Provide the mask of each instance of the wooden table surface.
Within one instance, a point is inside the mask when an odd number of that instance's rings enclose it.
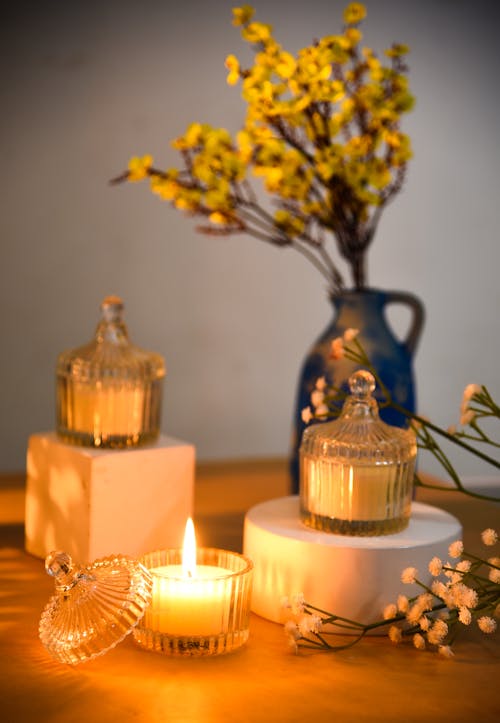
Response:
[[[39,641],[37,628],[41,611],[53,593],[53,581],[45,574],[43,561],[24,553],[24,490],[22,474],[0,477],[0,720],[4,723],[34,722],[69,723],[200,723],[251,722],[287,723],[317,721],[361,722],[491,723],[500,721],[500,633],[488,637],[472,627],[464,629],[454,644],[455,656],[452,660],[408,646],[393,646],[385,636],[367,638],[351,649],[333,654],[310,652],[294,655],[287,647],[282,627],[252,614],[249,643],[231,655],[208,658],[173,659],[141,650],[130,637],[103,657],[75,667],[61,665],[50,658]],[[198,465],[195,491],[195,521],[199,544],[241,550],[244,513],[256,503],[288,494],[287,466],[282,459]],[[499,524],[498,505],[468,498],[458,493],[443,493],[420,490],[416,499],[450,511],[463,522],[466,547],[478,551],[480,530]]]

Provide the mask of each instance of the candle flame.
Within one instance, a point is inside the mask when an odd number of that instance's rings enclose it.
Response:
[[[182,573],[184,577],[196,577],[196,543],[194,525],[192,519],[188,518],[186,524],[182,555]]]

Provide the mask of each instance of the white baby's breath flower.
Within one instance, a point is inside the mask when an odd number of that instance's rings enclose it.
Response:
[[[467,410],[461,414],[460,419],[460,423],[463,427],[464,426],[470,425],[473,420],[474,420],[476,415],[474,411],[473,411],[469,409]]]
[[[344,331],[343,338],[344,342],[348,343],[354,340],[359,333],[359,329],[353,328],[349,328]]]
[[[403,570],[401,577],[401,581],[406,584],[410,584],[415,582],[418,571],[415,567],[408,567]]]
[[[290,620],[285,623],[284,627],[285,629],[285,633],[291,637],[296,640],[300,638],[301,636],[297,623],[291,620]]]
[[[442,571],[442,563],[441,559],[436,556],[430,560],[428,567],[430,573],[435,577],[439,576]]]
[[[435,620],[432,626],[427,633],[427,638],[429,643],[439,645],[437,644],[441,644],[448,633],[448,626],[443,620]]]
[[[489,573],[489,580],[497,584],[500,584],[500,558],[496,557],[492,557],[488,559],[488,563],[493,566]]]
[[[317,378],[316,382],[315,387],[316,385],[316,389],[323,391],[325,389],[326,385],[326,380],[324,376]]]
[[[437,580],[433,580],[431,584],[431,589],[433,593],[436,597],[443,598],[448,591],[448,587],[442,582]]]
[[[397,610],[403,613],[406,613],[409,607],[409,601],[407,597],[407,596],[400,594],[397,599]]]
[[[466,573],[470,571],[471,565],[471,561],[469,560],[461,560],[456,564],[455,569],[458,571],[462,573]]]
[[[284,626],[287,642],[290,648],[296,653],[298,652],[298,646],[297,642],[301,636],[297,626],[295,622],[291,621],[287,621]]]
[[[417,633],[413,635],[413,644],[415,648],[421,650],[425,649],[426,645],[424,637],[421,634]]]
[[[310,615],[307,614],[302,616],[298,623],[298,627],[302,636],[306,636],[310,633],[318,633],[321,629],[322,625],[322,621],[320,617],[316,614]]]
[[[391,603],[386,606],[383,611],[383,616],[384,620],[388,620],[395,617],[397,614],[397,608],[395,604]]]
[[[419,626],[421,630],[425,632],[429,630],[431,623],[431,619],[424,615],[418,621]]]
[[[465,625],[469,625],[471,623],[472,617],[471,611],[466,607],[460,607],[459,610],[459,615],[458,617],[460,622]]]
[[[402,638],[402,633],[401,629],[397,626],[392,624],[389,628],[388,633],[389,639],[395,644],[397,644],[401,642]]]
[[[311,402],[312,406],[316,408],[323,404],[325,396],[325,395],[323,391],[315,388],[311,394]]]
[[[311,411],[311,408],[309,406],[303,409],[302,410],[301,415],[302,421],[306,424],[307,424],[313,419],[313,415]]]
[[[466,385],[464,390],[462,399],[463,403],[467,403],[471,400],[474,395],[480,394],[482,390],[480,385],[473,383]]]
[[[303,613],[304,609],[305,601],[303,593],[297,593],[292,595],[290,599],[291,608],[293,615],[299,615]]]
[[[492,633],[496,630],[497,626],[496,621],[492,617],[488,616],[481,616],[477,621],[478,626],[482,632],[488,634]]]
[[[324,404],[322,404],[317,407],[315,411],[317,416],[320,417],[328,415],[329,411],[328,407]]]
[[[464,606],[472,609],[476,607],[478,603],[478,595],[476,591],[462,583],[456,583],[450,589],[450,594],[452,598],[454,606],[458,608]]]
[[[500,603],[498,603],[495,608],[493,615],[495,618],[500,619]]]
[[[481,533],[481,537],[483,542],[486,546],[491,546],[495,545],[498,540],[498,535],[495,530],[491,528],[487,528]]]
[[[460,423],[463,427],[469,424],[475,419],[475,412],[471,409],[469,405],[474,395],[481,393],[481,387],[476,384],[468,384],[464,390],[461,403],[460,412]]]
[[[448,554],[453,558],[458,558],[462,555],[464,547],[462,540],[457,540],[450,544],[448,550]]]
[[[344,356],[344,345],[342,337],[336,337],[331,343],[330,357],[334,360],[341,360]]]
[[[450,646],[446,645],[439,645],[438,649],[438,653],[444,657],[447,658],[451,658],[455,655],[454,654]]]
[[[452,436],[454,436],[456,433],[457,432],[456,425],[450,425],[447,429],[447,433]]]
[[[500,584],[500,570],[495,568],[494,568],[489,571],[489,575],[488,576],[490,581],[496,584]]]

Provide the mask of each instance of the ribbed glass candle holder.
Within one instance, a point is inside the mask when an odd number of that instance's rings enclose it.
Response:
[[[151,575],[153,580],[152,600],[143,618],[133,632],[135,640],[144,648],[170,656],[207,656],[228,653],[242,646],[248,640],[253,563],[246,557],[237,553],[213,548],[199,548],[196,554],[196,570],[192,576],[183,575],[182,562],[182,550],[174,549],[149,553],[142,558],[141,562]]]
[[[417,448],[414,432],[385,424],[379,417],[377,404],[371,393],[375,390],[375,380],[369,372],[360,370],[349,378],[351,394],[346,401],[340,417],[334,421],[313,425],[305,430],[300,450],[300,493],[301,519],[307,526],[332,533],[359,536],[383,535],[399,532],[407,526],[410,518],[414,470]]]
[[[164,358],[159,354],[143,350],[130,342],[127,329],[122,317],[124,305],[120,298],[109,296],[101,303],[101,319],[97,327],[94,340],[84,346],[63,352],[58,356],[57,365],[56,413],[58,435],[66,442],[85,446],[118,448],[134,446],[155,441],[159,435],[161,418],[162,389],[165,372]]]

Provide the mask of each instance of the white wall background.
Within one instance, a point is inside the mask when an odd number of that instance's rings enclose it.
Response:
[[[0,290],[2,351],[0,359],[1,396],[0,471],[22,471],[29,434],[54,428],[54,366],[58,351],[85,343],[94,332],[100,300],[110,292],[125,298],[129,329],[136,344],[164,353],[168,366],[163,425],[166,432],[195,442],[200,459],[284,455],[288,452],[295,384],[302,358],[331,315],[322,280],[303,258],[241,236],[223,240],[197,235],[194,223],[151,195],[146,185],[110,187],[107,181],[124,169],[130,156],[151,152],[159,165],[173,166],[178,158],[168,143],[194,119],[237,130],[245,112],[238,89],[226,85],[225,55],[232,52],[244,59],[247,48],[232,25],[230,0],[62,2],[35,3],[18,0],[4,16],[1,28],[0,174],[2,186]],[[499,10],[495,0],[369,0],[364,42],[380,52],[396,39],[412,46],[410,81],[418,103],[404,125],[412,137],[415,152],[404,191],[385,212],[369,258],[369,282],[376,287],[413,291],[424,301],[428,318],[415,363],[420,411],[445,425],[456,420],[463,386],[472,381],[484,382],[499,396],[499,206],[498,77],[500,46],[497,41]],[[337,0],[256,0],[257,19],[274,25],[276,38],[292,52],[325,34],[339,31],[344,3]],[[467,474],[478,470],[470,459],[460,463]]]

